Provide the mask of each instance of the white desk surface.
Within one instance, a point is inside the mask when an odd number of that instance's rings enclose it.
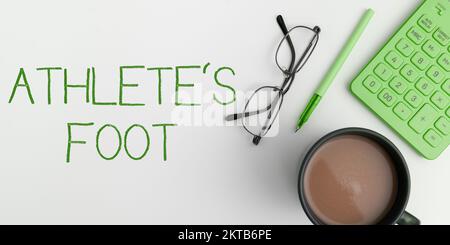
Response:
[[[421,219],[424,224],[448,224],[450,220],[450,153],[448,149],[436,161],[428,161],[421,157],[387,126],[349,93],[349,82],[420,2],[416,0],[288,0],[266,1],[255,0],[129,1],[9,1],[0,8],[1,37],[0,52],[0,124],[2,139],[0,143],[0,223],[100,224],[310,224],[301,207],[297,192],[297,172],[300,158],[310,144],[330,131],[346,127],[365,127],[383,134],[396,144],[408,162],[412,183],[411,195],[407,210]],[[280,130],[277,137],[266,139],[257,148],[251,144],[251,138],[239,127],[176,127],[168,138],[169,160],[163,164],[160,153],[160,139],[155,139],[154,155],[145,161],[135,162],[122,157],[115,161],[107,162],[99,159],[92,147],[78,147],[74,163],[65,164],[66,122],[70,120],[86,120],[115,123],[125,126],[135,122],[156,123],[168,120],[172,106],[168,104],[133,111],[97,108],[83,112],[82,107],[58,105],[47,107],[43,96],[36,95],[40,101],[33,108],[23,101],[8,106],[8,100],[19,66],[32,70],[39,66],[58,65],[81,70],[90,65],[96,66],[99,76],[117,86],[117,65],[178,65],[211,63],[232,66],[237,74],[231,85],[237,90],[248,91],[262,85],[276,85],[281,76],[272,59],[280,34],[275,20],[276,14],[283,14],[288,26],[300,24],[312,26],[319,25],[322,29],[319,45],[305,68],[301,71],[286,98],[280,116]],[[293,131],[298,115],[362,14],[367,7],[373,8],[376,13],[368,28],[307,125],[297,135]],[[166,83],[162,89],[173,89],[173,83]]]

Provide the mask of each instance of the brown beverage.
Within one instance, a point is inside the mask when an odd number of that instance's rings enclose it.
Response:
[[[397,194],[397,176],[393,160],[383,147],[376,142],[366,137],[355,135],[343,135],[332,139],[323,144],[313,155],[306,169],[304,181],[304,188],[306,200],[311,210],[323,223],[332,225],[343,224],[377,224],[387,213],[391,209]]]

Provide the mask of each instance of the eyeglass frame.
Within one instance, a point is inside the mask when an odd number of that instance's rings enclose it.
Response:
[[[257,115],[263,112],[271,110],[273,105],[277,103],[281,99],[280,103],[279,103],[277,112],[274,116],[275,119],[268,126],[267,124],[273,115],[272,116],[270,111],[266,120],[266,125],[262,127],[260,135],[258,135],[250,131],[244,123],[243,127],[248,133],[254,136],[252,141],[254,145],[258,145],[263,137],[264,137],[271,128],[280,111],[283,102],[284,96],[289,90],[295,78],[296,73],[300,71],[308,61],[315,49],[319,40],[319,35],[321,31],[319,25],[312,28],[300,25],[294,27],[288,30],[286,25],[282,16],[278,15],[276,19],[279,26],[284,36],[277,48],[275,56],[275,63],[285,76],[285,79],[280,87],[272,86],[263,86],[255,90],[252,95],[248,99],[243,112],[230,115],[225,118],[227,121],[231,121],[252,116]],[[267,107],[262,110],[247,112],[247,109],[252,98],[262,89],[272,89],[278,92],[278,96]],[[302,54],[298,61],[296,61],[296,53],[295,48],[290,36],[292,30],[303,28],[311,31],[315,34],[311,39],[307,47]],[[287,41],[291,54],[291,61],[288,69],[283,69],[279,63],[278,58],[278,54],[284,41]]]

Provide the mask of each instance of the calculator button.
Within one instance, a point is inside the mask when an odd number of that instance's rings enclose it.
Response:
[[[448,45],[450,41],[450,37],[449,34],[444,31],[440,28],[433,34],[434,39],[438,42],[443,46],[447,46]]]
[[[397,98],[393,92],[388,89],[383,89],[381,93],[378,96],[379,100],[381,100],[386,106],[390,107],[396,102]]]
[[[381,63],[379,64],[378,64],[374,71],[376,75],[384,81],[386,81],[390,79],[392,75],[392,72],[385,64]]]
[[[418,45],[420,45],[425,39],[425,35],[422,31],[415,27],[412,27],[408,33],[407,34],[408,38],[413,42]]]
[[[411,60],[414,65],[421,70],[425,70],[429,65],[430,63],[430,59],[424,54],[420,52],[417,52],[412,58]]]
[[[443,89],[447,94],[448,95],[450,96],[450,79],[448,79],[443,85],[442,87]]]
[[[404,93],[408,87],[408,85],[406,81],[399,77],[394,77],[389,84],[389,85],[396,93],[400,95]]]
[[[410,82],[415,82],[418,76],[418,73],[416,69],[411,66],[411,65],[408,64],[404,66],[400,72],[403,77]]]
[[[450,72],[450,55],[447,53],[445,53],[441,55],[438,60],[438,64],[445,70],[448,72]]]
[[[422,98],[418,93],[413,90],[410,90],[405,96],[405,98],[406,102],[412,106],[414,108],[418,108],[422,103]]]
[[[406,39],[402,39],[397,43],[396,48],[400,53],[407,57],[409,57],[414,51],[414,49],[413,44],[412,44],[408,41]]]
[[[428,129],[431,124],[435,121],[438,115],[437,111],[430,105],[429,104],[425,104],[416,114],[410,121],[409,124],[413,130],[417,132],[418,133],[422,133],[427,129]]]
[[[428,55],[433,58],[437,57],[441,51],[441,49],[437,43],[431,40],[428,40],[423,46],[422,48],[425,52]]]
[[[436,66],[431,66],[427,72],[427,76],[436,83],[438,84],[442,82],[444,80],[445,76],[444,72]]]
[[[374,94],[378,92],[382,85],[381,83],[372,76],[368,76],[363,83],[363,84],[370,92]]]
[[[400,119],[405,120],[409,118],[412,113],[412,109],[411,111],[404,103],[400,102],[395,107],[393,111]]]
[[[436,120],[435,126],[441,133],[445,135],[449,135],[450,133],[450,122],[445,117],[441,117],[437,122]]]
[[[442,110],[446,108],[449,102],[449,100],[446,95],[442,93],[439,91],[437,91],[431,98],[431,100],[435,106]]]
[[[396,52],[394,51],[392,51],[388,53],[388,54],[385,58],[386,62],[390,65],[395,69],[397,69],[403,64],[403,60],[401,56]]]
[[[421,17],[418,22],[419,26],[423,28],[422,29],[429,33],[430,32],[432,32],[436,25],[434,21],[429,16],[425,15]]]
[[[424,136],[425,141],[431,145],[433,147],[438,147],[441,143],[442,142],[442,138],[435,130],[431,129],[427,131],[427,132]]]
[[[431,82],[424,78],[420,78],[418,82],[416,83],[416,87],[420,92],[426,96],[430,95],[434,90],[434,86]]]

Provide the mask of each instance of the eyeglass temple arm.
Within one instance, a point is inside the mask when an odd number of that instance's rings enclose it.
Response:
[[[252,112],[237,113],[226,116],[225,119],[227,121],[232,121],[240,119],[244,117],[248,117],[253,116],[259,114],[263,112],[265,112],[271,109],[272,105],[272,103],[265,108],[261,110],[251,111]]]
[[[284,36],[286,36],[286,39],[288,43],[289,47],[291,51],[291,60],[287,73],[291,73],[294,71],[295,67],[296,54],[294,46],[291,39],[289,35],[289,32],[282,16],[283,15],[278,15],[276,19],[279,26],[282,31]],[[287,76],[281,87],[282,89],[286,87],[286,85],[288,85],[292,78],[292,76]]]
[[[300,64],[302,66],[306,63],[303,63],[303,61],[306,57],[306,60],[308,60],[312,53],[308,51],[311,49],[313,49],[314,50],[317,44],[317,42],[319,38],[319,36],[318,36],[321,30],[320,29],[317,25],[313,30],[316,34],[312,37],[308,45],[299,61],[294,70],[295,71],[300,68]]]
[[[300,58],[298,62],[292,70],[293,72],[291,76],[287,77],[281,88],[281,89],[283,92],[283,94],[287,93],[287,92],[290,88],[295,77],[295,73],[299,68],[305,58],[308,59],[307,54],[313,45],[312,42],[313,41],[312,39],[305,51]]]
[[[289,68],[289,72],[291,72],[295,63],[296,55],[294,46],[290,37],[288,34],[289,34],[289,32],[284,21],[283,17],[280,15],[278,15],[276,19],[279,26],[285,36],[287,35],[286,39],[288,43],[292,54],[291,58],[291,62]]]
[[[267,130],[268,132],[272,126],[271,122],[270,124],[269,122],[272,116],[272,111],[270,111],[267,118],[266,122],[263,128],[263,130]],[[260,142],[262,138],[262,136],[260,135],[256,136],[255,134],[252,141],[254,145],[258,145]],[[281,98],[279,97],[269,106],[270,106],[275,103],[278,103],[278,100]],[[282,104],[282,101],[281,102]],[[281,107],[281,104],[280,105]]]

